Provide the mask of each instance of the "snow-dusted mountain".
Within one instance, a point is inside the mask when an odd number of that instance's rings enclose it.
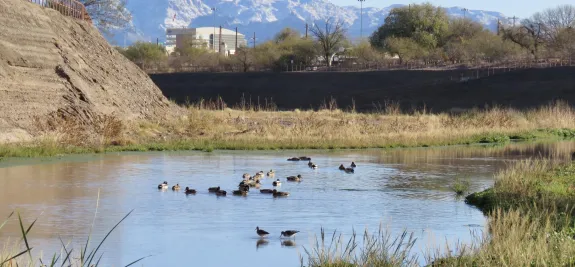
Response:
[[[114,41],[120,45],[124,42],[129,43],[135,40],[155,41],[157,37],[161,42],[165,37],[165,29],[177,27],[210,27],[222,25],[223,27],[232,29],[238,26],[239,32],[251,37],[255,31],[258,42],[268,39],[283,28],[288,27],[297,29],[303,33],[307,21],[310,25],[315,21],[321,21],[331,18],[344,21],[351,37],[360,37],[360,8],[353,6],[338,6],[327,0],[130,0],[127,5],[133,16],[132,28],[130,32],[117,34]],[[363,9],[363,35],[368,36],[381,25],[391,9],[402,5],[393,5],[385,8],[378,8],[368,7]],[[475,10],[468,10],[465,16],[481,23],[491,29],[496,29],[497,19],[505,19],[504,15],[498,12]],[[462,17],[464,15],[462,7],[447,8],[449,15]]]

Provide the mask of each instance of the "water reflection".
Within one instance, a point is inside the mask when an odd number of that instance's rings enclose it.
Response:
[[[376,229],[382,222],[389,223],[392,233],[401,233],[404,229],[415,232],[422,247],[429,241],[421,229],[427,229],[441,240],[468,242],[473,239],[469,230],[486,226],[483,213],[459,200],[448,188],[458,178],[471,179],[471,192],[483,189],[493,184],[493,174],[513,161],[529,157],[545,156],[559,160],[570,159],[575,143],[513,144],[495,147],[455,147],[422,149],[305,151],[299,154],[308,154],[321,168],[313,171],[304,163],[285,162],[294,151],[240,152],[217,152],[134,153],[79,156],[41,162],[7,159],[0,162],[0,219],[17,209],[28,224],[40,216],[31,234],[31,244],[49,254],[60,250],[59,236],[65,241],[82,242],[87,235],[96,209],[97,191],[101,191],[93,239],[99,241],[129,210],[136,210],[108,239],[102,249],[105,253],[102,261],[105,266],[125,265],[135,259],[149,254],[158,255],[144,260],[144,266],[178,266],[192,256],[200,266],[237,266],[237,258],[248,257],[254,259],[249,266],[268,266],[272,260],[277,267],[300,265],[298,250],[282,249],[296,246],[294,241],[256,240],[256,250],[264,247],[267,253],[253,254],[253,225],[264,225],[272,234],[290,228],[305,230],[304,240],[315,236],[322,227],[349,235],[356,228]],[[230,193],[236,189],[243,173],[254,173],[262,169],[274,169],[283,183],[282,190],[292,193],[289,197],[279,200],[254,190],[246,197],[218,197],[207,192],[207,188],[219,185]],[[157,189],[158,182],[165,180],[198,189],[196,195]],[[0,241],[19,237],[20,230],[17,220],[12,220],[0,231]],[[358,163],[356,174],[346,174],[337,168],[341,163]],[[300,183],[285,183],[285,177],[300,173],[305,179]],[[272,179],[264,179],[262,188],[272,188]],[[423,249],[416,246],[416,253]]]
[[[256,243],[256,250],[263,246],[267,246],[269,243],[270,242],[265,239],[258,239]]]
[[[297,244],[296,245],[295,241],[291,240],[283,240],[281,243],[282,247],[295,247]]]

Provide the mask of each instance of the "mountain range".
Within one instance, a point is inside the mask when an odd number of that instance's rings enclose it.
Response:
[[[361,8],[354,6],[339,6],[332,3],[328,0],[136,0],[128,1],[128,8],[132,15],[133,19],[128,30],[119,31],[109,40],[117,45],[129,44],[136,40],[149,41],[164,41],[166,28],[196,27],[207,27],[220,26],[231,29],[238,27],[239,32],[251,38],[255,31],[257,43],[270,39],[283,28],[290,27],[305,33],[305,25],[331,18],[343,21],[348,30],[348,35],[353,39],[361,36]],[[464,11],[463,7],[451,7],[445,9],[451,17],[467,17],[482,24],[487,28],[495,31],[498,19],[505,21],[505,16],[498,12],[478,10],[468,10]],[[383,8],[363,7],[363,37],[368,36],[384,23],[386,17],[392,9],[404,5],[393,5]]]

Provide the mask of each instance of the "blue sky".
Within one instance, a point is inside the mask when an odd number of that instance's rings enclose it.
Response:
[[[433,4],[447,7],[458,6],[466,7],[466,8],[501,12],[510,16],[527,17],[536,12],[550,7],[554,7],[563,4],[574,4],[575,0],[491,0],[428,0]],[[406,4],[426,2],[427,1],[399,0],[366,0],[363,6],[385,7],[394,4]],[[359,2],[356,0],[331,0],[334,4],[345,6],[354,5],[359,6]]]

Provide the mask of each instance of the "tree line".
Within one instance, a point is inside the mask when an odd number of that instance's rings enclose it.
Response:
[[[143,68],[161,68],[176,71],[197,67],[206,70],[213,68],[226,69],[238,71],[263,70],[279,71],[293,68],[294,63],[298,68],[319,65],[331,66],[335,58],[339,64],[392,64],[411,64],[434,65],[465,64],[473,65],[521,60],[537,60],[542,58],[571,59],[575,60],[575,5],[564,5],[538,12],[530,17],[522,20],[516,25],[501,21],[497,25],[496,31],[488,30],[482,25],[467,18],[450,18],[445,9],[425,2],[425,4],[394,8],[384,22],[368,39],[357,42],[350,41],[343,22],[330,19],[322,23],[316,23],[311,27],[309,37],[292,28],[286,28],[276,34],[274,38],[253,47],[239,47],[235,54],[228,57],[209,51],[207,43],[200,40],[188,39],[169,56],[163,47],[152,43],[138,42],[126,48],[119,48],[120,52]]]

